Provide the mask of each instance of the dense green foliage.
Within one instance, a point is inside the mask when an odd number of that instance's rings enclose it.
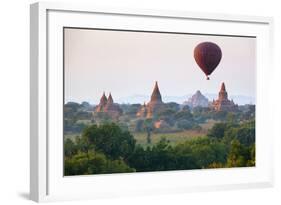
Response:
[[[96,174],[117,173],[132,172],[136,170],[132,168],[125,164],[123,160],[119,159],[120,160],[112,160],[108,159],[105,155],[101,153],[97,153],[93,151],[88,151],[90,152],[79,152],[71,157],[69,158],[65,158],[65,175],[69,176],[70,175],[75,175]]]
[[[163,139],[157,144],[151,148],[149,146],[146,150],[140,146],[136,148],[135,152],[132,155],[128,163],[138,171],[156,171],[175,170],[198,169],[202,168],[206,168],[212,163],[217,162],[222,163],[226,163],[226,147],[224,144],[217,142],[211,142],[211,140],[206,137],[202,138],[199,138],[195,140],[189,140],[182,144],[178,144],[177,146],[173,147],[169,145],[169,142]]]
[[[81,103],[69,102],[64,105],[64,132],[70,134],[81,134],[85,127],[95,124],[97,125],[108,124],[112,122],[116,124],[124,130],[130,131],[130,133],[139,132],[151,132],[164,133],[179,132],[189,130],[200,130],[202,125],[210,120],[235,123],[247,121],[255,117],[255,105],[249,105],[239,106],[239,110],[235,113],[223,111],[218,112],[208,107],[197,107],[191,108],[187,105],[180,105],[173,102],[167,103],[163,106],[155,111],[153,118],[148,122],[146,118],[138,117],[136,115],[142,104],[121,104],[120,107],[123,111],[122,115],[117,118],[111,118],[108,113],[98,112],[93,113],[94,108],[95,107],[86,102]],[[163,121],[161,128],[154,127],[154,123]]]
[[[155,114],[151,119],[137,117],[136,113],[141,108],[141,104],[122,104],[120,106],[124,113],[116,119],[111,118],[107,113],[92,113],[94,107],[86,102],[81,103],[69,102],[64,105],[64,133],[73,137],[66,137],[64,141],[64,167],[65,175],[77,175],[134,172],[196,169],[238,167],[255,166],[255,105],[249,105],[239,106],[239,110],[236,112],[215,111],[209,108],[199,107],[191,108],[186,105],[180,105],[176,103],[167,103],[160,109]],[[137,134],[143,134],[145,142],[141,145],[136,143],[136,139]],[[188,139],[181,135],[186,132],[190,132],[193,137]],[[160,139],[163,134],[169,137],[170,142],[164,138]],[[178,141],[171,135],[176,133]],[[161,122],[160,127],[154,125]],[[158,140],[154,137],[160,135]]]
[[[103,153],[107,156],[113,159],[117,159],[120,157],[126,159],[134,150],[136,142],[132,135],[127,131],[123,131],[118,125],[111,123],[109,124],[104,124],[99,126],[95,125],[90,126],[84,129],[83,134],[82,133],[83,138],[89,145],[89,149],[91,148],[99,152]]]
[[[228,121],[225,123],[217,123],[211,128],[206,136],[202,137],[193,138],[182,143],[171,146],[169,141],[164,138],[154,145],[150,145],[149,140],[148,145],[144,147],[136,144],[134,137],[128,130],[123,129],[115,123],[107,123],[100,125],[91,125],[84,128],[81,137],[77,136],[75,140],[66,139],[64,143],[65,165],[65,175],[101,174],[108,173],[136,172],[151,171],[178,170],[229,167],[238,167],[255,166],[255,121],[247,121],[238,123],[233,116],[228,116]],[[139,126],[143,126],[149,133],[151,130],[151,121],[141,121]],[[188,119],[191,115],[182,113],[175,116],[178,118]]]

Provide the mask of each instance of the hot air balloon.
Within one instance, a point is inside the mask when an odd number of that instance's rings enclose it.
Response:
[[[207,76],[207,80],[209,80],[209,76],[216,68],[220,62],[222,55],[221,49],[220,48],[217,44],[210,42],[202,42],[195,47],[194,52],[194,57],[196,62],[201,69],[205,74]]]

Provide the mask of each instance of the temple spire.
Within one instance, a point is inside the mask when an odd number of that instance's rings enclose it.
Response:
[[[200,90],[197,90],[196,93],[196,95],[201,95],[202,94]]]
[[[228,100],[228,95],[226,91],[224,81],[221,86],[221,88],[219,92],[219,99],[222,100]]]
[[[107,97],[105,96],[105,92],[103,92],[103,94],[100,100],[100,105],[105,105],[107,102]]]
[[[111,93],[109,93],[109,96],[107,102],[109,103],[113,103],[113,99]]]
[[[219,95],[217,100],[213,101],[212,106],[214,110],[219,111],[229,111],[233,112],[238,110],[238,105],[236,105],[233,101],[228,99],[228,94],[225,87],[225,83],[223,82],[221,85],[220,92],[219,90]]]
[[[158,83],[156,80],[155,84],[151,97],[151,103],[153,101],[157,101],[162,102],[162,99],[158,85]]]
[[[221,90],[219,91],[224,91],[225,92],[226,91],[225,87],[225,83],[223,82],[221,86]]]

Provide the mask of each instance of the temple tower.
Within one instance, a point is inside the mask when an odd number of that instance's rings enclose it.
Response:
[[[221,88],[219,92],[219,99],[222,100],[228,100],[228,95],[226,91],[224,81],[221,86]]]
[[[100,102],[96,108],[95,109],[96,112],[100,112],[103,111],[104,108],[107,103],[107,97],[105,96],[105,92],[103,92],[103,94],[101,98],[100,97]]]
[[[106,113],[110,116],[114,118],[118,117],[121,113],[122,115],[122,110],[117,103],[114,103],[111,93],[109,95],[107,99],[104,92],[101,98],[99,105],[95,108],[95,112],[101,112]]]
[[[107,100],[107,104],[113,104],[114,103],[113,100],[111,93],[109,93],[109,96]]]
[[[160,109],[163,107],[164,103],[163,103],[161,94],[158,86],[158,82],[156,80],[155,85],[153,91],[151,95],[150,100],[146,105],[144,104],[137,113],[136,116],[141,117],[152,118],[155,113]]]
[[[158,85],[158,83],[156,80],[155,85],[151,96],[150,103],[163,103],[162,100],[162,99]]]
[[[228,111],[233,112],[238,110],[238,105],[233,102],[233,100],[230,101],[228,98],[228,94],[226,90],[224,82],[223,82],[221,86],[221,88],[219,92],[218,98],[217,100],[213,100],[212,107],[215,111]]]

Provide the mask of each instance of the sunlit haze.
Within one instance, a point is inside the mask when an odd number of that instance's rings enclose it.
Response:
[[[120,104],[122,99],[132,96],[141,95],[150,96],[155,82],[158,81],[160,90],[163,97],[168,96],[184,96],[192,94],[199,90],[204,94],[217,94],[220,88],[221,83],[225,82],[226,88],[229,95],[246,96],[255,100],[255,92],[256,42],[255,38],[178,34],[151,33],[145,32],[115,31],[94,30],[86,29],[65,29],[65,47],[64,51],[65,59],[65,102],[72,101],[78,102],[87,101],[96,105],[104,91],[107,95],[111,92],[114,100]],[[196,63],[193,57],[193,51],[196,45],[205,41],[210,41],[216,43],[222,49],[222,59],[216,70],[210,76],[210,80],[206,80],[206,77]]]

